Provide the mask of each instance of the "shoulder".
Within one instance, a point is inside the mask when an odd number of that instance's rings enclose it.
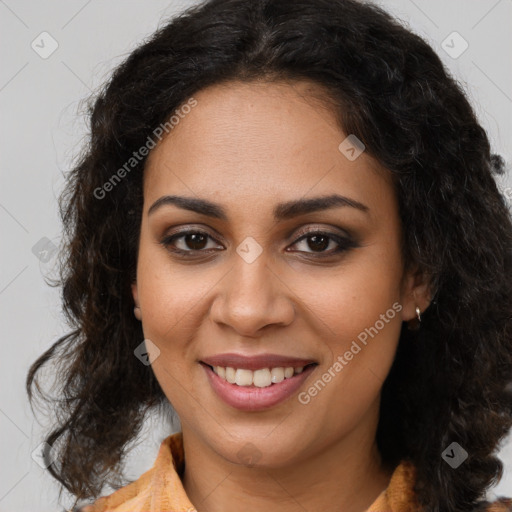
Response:
[[[161,442],[157,457],[152,467],[135,480],[124,486],[119,488],[109,495],[98,498],[94,503],[75,509],[69,512],[113,512],[117,510],[146,510],[159,503],[171,504],[178,509],[192,508],[191,506],[185,507],[180,506],[186,501],[186,496],[181,484],[180,478],[177,471],[182,469],[184,457],[181,431],[167,437]],[[158,508],[154,510],[162,510]]]
[[[490,512],[512,512],[512,498],[501,498],[490,504],[490,508],[487,510]]]
[[[512,498],[506,498],[502,497],[492,502],[485,502],[480,505],[474,512],[512,512]]]

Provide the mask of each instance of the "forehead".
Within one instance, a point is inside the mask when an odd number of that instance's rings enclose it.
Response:
[[[246,205],[311,194],[316,195],[336,192],[359,199],[369,195],[380,197],[390,192],[389,176],[376,161],[364,152],[353,161],[338,147],[348,138],[339,126],[334,109],[325,98],[325,89],[308,81],[296,82],[230,82],[209,87],[193,95],[197,103],[156,146],[149,155],[144,173],[144,193],[146,206],[165,194],[182,192],[225,202],[242,200]]]

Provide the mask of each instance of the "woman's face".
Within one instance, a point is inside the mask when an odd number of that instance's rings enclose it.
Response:
[[[351,447],[374,442],[381,388],[394,358],[402,322],[414,318],[414,306],[427,307],[413,274],[404,276],[400,248],[401,227],[395,194],[389,177],[366,152],[359,153],[338,127],[333,113],[307,92],[316,86],[308,82],[280,83],[230,83],[207,88],[194,96],[197,103],[149,154],[144,177],[144,202],[134,299],[141,309],[143,329],[154,373],[181,420],[183,432],[234,463],[254,461],[272,468],[299,461],[337,443],[351,440]],[[180,207],[165,196],[187,197],[189,208]],[[329,196],[340,196],[330,202],[314,200]],[[205,363],[221,367],[216,373]]]

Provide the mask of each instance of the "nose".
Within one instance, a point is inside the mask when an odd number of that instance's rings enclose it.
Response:
[[[234,256],[235,263],[232,269],[219,285],[220,287],[211,307],[210,314],[212,321],[218,324],[230,327],[242,336],[251,337],[260,337],[263,329],[272,326],[283,327],[292,323],[295,315],[294,295],[290,288],[269,264],[263,252],[255,261],[248,263],[236,254]]]

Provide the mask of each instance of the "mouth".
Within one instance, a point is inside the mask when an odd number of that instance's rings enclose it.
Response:
[[[294,367],[292,366],[278,366],[270,368],[268,367],[255,370],[254,371],[246,368],[238,368],[219,366],[214,366],[201,362],[219,377],[228,383],[243,387],[249,387],[266,388],[278,384],[299,374],[313,366],[317,366],[317,363],[311,363],[301,366]]]
[[[225,404],[242,411],[260,411],[271,408],[285,401],[294,395],[317,367],[319,363],[301,361],[301,365],[291,366],[270,366],[253,369],[209,364],[203,361],[198,361],[206,373],[209,382],[214,392]]]

